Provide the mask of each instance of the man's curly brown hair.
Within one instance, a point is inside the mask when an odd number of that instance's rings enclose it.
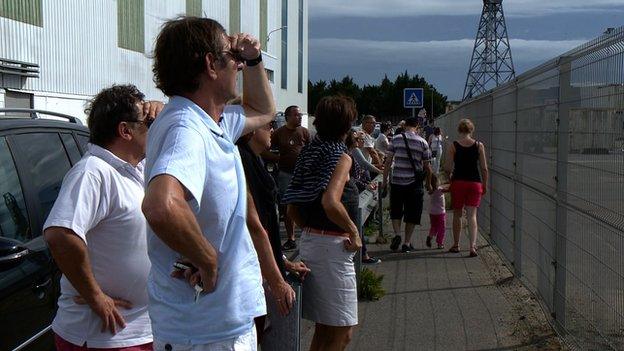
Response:
[[[141,112],[135,104],[144,100],[144,95],[135,85],[114,85],[100,91],[91,101],[85,111],[88,116],[87,122],[90,132],[90,142],[101,147],[105,147],[118,136],[117,128],[119,123],[123,121],[138,121]]]

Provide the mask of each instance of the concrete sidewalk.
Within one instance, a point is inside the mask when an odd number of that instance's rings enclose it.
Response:
[[[359,325],[356,329],[349,350],[558,350],[563,348],[534,297],[517,281],[492,248],[482,238],[479,242],[479,258],[467,258],[468,241],[462,237],[461,247],[465,250],[458,254],[425,247],[425,239],[428,232],[428,216],[424,210],[423,225],[417,228],[412,241],[416,251],[407,254],[390,252],[387,245],[369,245],[369,253],[382,259],[382,263],[367,267],[384,276],[383,285],[387,293],[380,301],[359,303]],[[308,350],[313,333],[313,324],[307,320],[302,322],[302,350]],[[448,228],[445,243],[447,250],[452,244],[452,232]],[[450,213],[446,227],[451,225]],[[385,232],[390,231],[390,226],[385,225]]]

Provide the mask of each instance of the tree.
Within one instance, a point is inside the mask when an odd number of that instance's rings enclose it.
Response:
[[[310,113],[314,114],[316,106],[321,98],[326,95],[329,95],[326,93],[327,89],[327,84],[325,80],[321,80],[313,84],[311,81],[308,81],[308,109]]]
[[[375,116],[380,120],[388,120],[397,121],[410,115],[411,111],[403,108],[403,89],[416,87],[424,89],[424,106],[429,116],[438,116],[444,113],[447,101],[447,97],[439,93],[432,84],[428,83],[425,78],[418,75],[412,76],[406,71],[398,75],[392,82],[386,75],[381,81],[379,85],[365,85],[361,88],[354,82],[353,78],[347,75],[340,80],[333,79],[328,83],[323,80],[313,83],[308,81],[309,89],[308,104],[312,113],[319,100],[324,96],[341,94],[352,98],[356,101],[360,115],[371,114]],[[433,95],[433,108],[431,105]]]

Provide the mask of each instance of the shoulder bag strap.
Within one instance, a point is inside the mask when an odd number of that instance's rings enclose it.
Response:
[[[401,133],[403,140],[405,144],[407,154],[413,169],[416,180],[418,180],[418,173],[419,173],[415,165],[415,163],[410,149],[408,143],[406,135],[403,133]]]

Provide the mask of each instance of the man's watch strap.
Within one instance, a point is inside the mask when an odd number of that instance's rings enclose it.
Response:
[[[254,59],[246,60],[245,63],[247,67],[250,67],[255,66],[261,62],[262,62],[262,54],[260,53],[258,57]]]

